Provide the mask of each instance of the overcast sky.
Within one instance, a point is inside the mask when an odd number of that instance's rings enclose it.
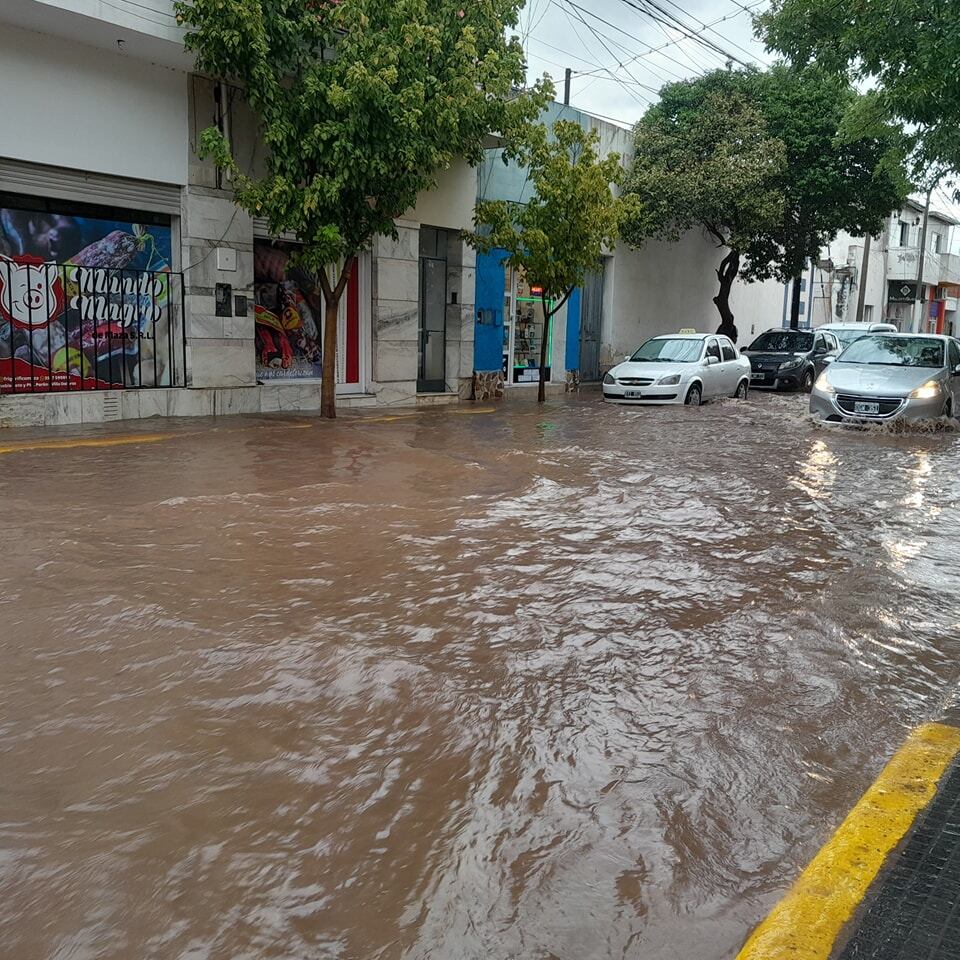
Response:
[[[569,66],[574,72],[571,101],[574,106],[630,124],[637,120],[665,83],[699,75],[710,69],[724,66],[728,55],[745,63],[768,64],[769,58],[753,36],[751,12],[766,9],[766,0],[650,0],[664,11],[658,22],[638,8],[647,8],[647,0],[528,0],[521,22],[521,32],[528,54],[531,78],[548,72],[556,82],[558,99],[562,99],[564,69]],[[670,15],[688,26],[688,31],[670,23]],[[700,34],[705,44],[684,36],[684,32]]]

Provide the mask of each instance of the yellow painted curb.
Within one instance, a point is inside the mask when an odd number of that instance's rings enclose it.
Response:
[[[0,454],[6,454],[49,449],[63,449],[93,447],[110,447],[135,444],[155,443],[171,439],[182,434],[142,434],[108,438],[81,438],[71,439],[26,441],[5,445],[0,445]]]
[[[933,722],[916,729],[783,899],[755,931],[736,958],[742,960],[828,960],[838,935],[855,911],[890,854],[910,828],[918,814],[929,804],[948,765],[960,752],[960,729]]]

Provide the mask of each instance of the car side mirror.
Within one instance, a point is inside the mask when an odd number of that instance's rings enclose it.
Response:
[[[711,366],[720,363],[720,360],[716,357],[711,355],[706,357],[704,362],[706,366]]]
[[[960,375],[960,364],[959,364],[954,367],[953,373],[955,376]]]
[[[828,354],[823,359],[824,364],[830,364],[834,362],[837,358],[835,354],[832,355]]]
[[[623,357],[623,362],[630,362],[632,358],[631,357],[630,355],[627,355]]]

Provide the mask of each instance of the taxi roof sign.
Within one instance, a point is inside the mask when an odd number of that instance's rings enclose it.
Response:
[[[689,335],[696,334],[697,330],[694,328],[681,328],[678,332],[682,335]]]

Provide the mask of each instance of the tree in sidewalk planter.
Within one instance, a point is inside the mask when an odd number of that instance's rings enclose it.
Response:
[[[852,3],[839,3],[834,0],[774,0],[768,12],[758,18],[758,32],[770,49],[781,52],[797,65],[816,63],[823,68],[869,84],[875,91],[870,97],[854,104],[847,123],[856,130],[870,129],[878,116],[907,124],[914,147],[915,171],[941,166],[960,170],[960,22],[955,5],[941,0],[858,0]]]
[[[784,199],[777,182],[787,165],[783,143],[771,134],[759,108],[742,89],[739,75],[731,71],[718,71],[694,80],[669,84],[635,127],[635,158],[626,182],[627,193],[637,198],[639,213],[624,225],[623,237],[638,248],[649,238],[677,242],[686,232],[699,227],[725,251],[717,270],[719,289],[713,300],[721,319],[719,331],[736,342],[738,334],[730,302],[731,291],[751,242],[761,232],[774,229],[783,217]]]
[[[902,129],[879,120],[870,126],[851,130],[846,120],[863,100],[846,79],[813,66],[796,69],[780,64],[765,72],[741,74],[746,94],[763,114],[769,133],[784,144],[785,164],[774,184],[784,198],[780,223],[757,232],[745,252],[749,262],[741,274],[746,282],[773,279],[787,283],[802,276],[807,262],[819,260],[823,250],[842,231],[856,237],[878,234],[891,210],[901,207],[911,188],[904,163],[907,145]],[[799,327],[800,283],[795,283],[789,325]]]
[[[475,215],[476,232],[466,238],[479,252],[504,251],[504,264],[522,270],[531,287],[539,290],[544,314],[544,329],[541,337],[538,401],[545,402],[546,372],[552,320],[584,279],[586,272],[598,265],[604,252],[616,244],[623,221],[638,213],[636,200],[617,197],[611,187],[621,185],[624,173],[619,154],[598,157],[599,136],[570,121],[556,121],[551,132],[543,125],[532,128],[518,160],[527,168],[533,197],[527,204],[493,201],[478,203]]]
[[[396,236],[395,219],[414,206],[419,194],[436,186],[437,176],[461,157],[475,166],[482,159],[484,138],[494,131],[509,145],[536,119],[551,93],[547,82],[519,94],[526,77],[522,44],[506,32],[516,26],[523,0],[338,0],[177,0],[177,16],[188,28],[186,47],[196,54],[198,71],[239,87],[255,118],[267,154],[265,175],[258,177],[238,164],[223,133],[214,127],[203,132],[198,149],[231,174],[238,206],[267,221],[273,234],[294,233],[302,244],[295,259],[301,268],[317,276],[326,304],[322,361],[321,412],[324,417],[335,417],[335,359],[339,303],[349,281],[351,261],[378,235]],[[330,264],[346,263],[335,282]]]

